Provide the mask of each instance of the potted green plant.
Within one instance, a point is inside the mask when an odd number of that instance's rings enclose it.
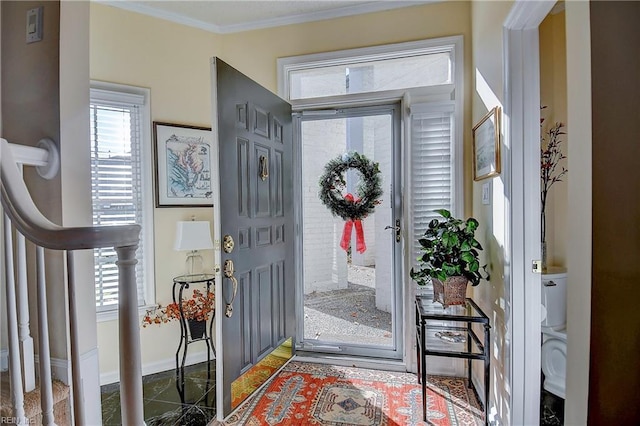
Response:
[[[480,266],[479,253],[483,248],[475,238],[475,233],[480,223],[474,218],[463,220],[454,218],[447,209],[435,210],[444,220],[436,218],[431,220],[423,237],[418,240],[422,248],[422,255],[418,258],[419,268],[412,268],[410,275],[420,286],[433,282],[434,300],[442,303],[445,308],[451,305],[465,304],[467,283],[471,282],[472,286],[477,286],[482,279],[488,280],[489,276],[486,272],[486,265]]]

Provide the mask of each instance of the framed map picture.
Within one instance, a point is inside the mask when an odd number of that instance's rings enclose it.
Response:
[[[159,122],[153,122],[156,178],[156,207],[212,206],[211,156],[212,140],[211,128],[199,127]]]

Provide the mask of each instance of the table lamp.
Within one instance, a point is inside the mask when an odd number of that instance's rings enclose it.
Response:
[[[178,251],[190,251],[187,255],[185,266],[187,275],[202,274],[203,259],[198,250],[213,249],[213,243],[211,238],[210,225],[208,221],[193,221],[181,221],[177,222],[176,237],[174,249]]]

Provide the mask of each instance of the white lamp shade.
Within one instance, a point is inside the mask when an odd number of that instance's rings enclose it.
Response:
[[[213,249],[213,243],[211,237],[210,226],[208,221],[177,221],[176,238],[174,246],[174,250],[194,250]]]

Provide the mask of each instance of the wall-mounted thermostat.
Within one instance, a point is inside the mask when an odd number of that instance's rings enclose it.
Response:
[[[41,5],[40,7],[34,8],[27,11],[26,22],[26,42],[31,43],[41,41],[43,36],[43,8]]]

